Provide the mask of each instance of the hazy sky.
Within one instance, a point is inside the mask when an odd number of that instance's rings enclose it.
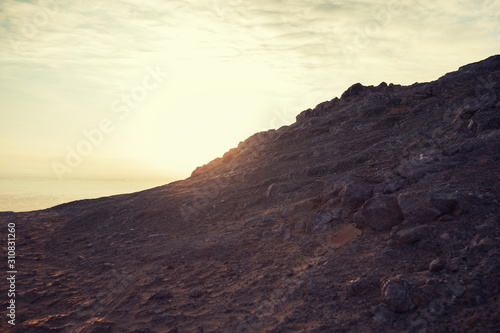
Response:
[[[88,0],[0,1],[0,172],[4,174],[31,169],[62,179],[91,173],[108,174],[123,174],[142,171],[148,174],[170,174],[177,178],[188,176],[193,169],[219,156],[255,132],[292,123],[298,112],[338,96],[353,83],[378,84],[383,81],[404,84],[433,80],[463,65],[500,52],[500,1],[397,0],[357,1],[313,0],[306,1],[248,0],[118,0],[114,1]]]

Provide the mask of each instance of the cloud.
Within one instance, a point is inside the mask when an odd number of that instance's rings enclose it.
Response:
[[[0,141],[9,143],[23,122],[34,134],[30,139],[47,145],[47,150],[60,150],[78,140],[80,132],[111,113],[110,105],[140,83],[148,66],[159,66],[170,73],[169,80],[134,111],[134,115],[116,131],[116,136],[100,149],[112,155],[114,150],[127,151],[118,141],[127,142],[131,154],[142,154],[140,146],[150,145],[153,139],[165,142],[175,141],[171,135],[187,130],[192,119],[206,119],[207,113],[222,136],[213,142],[219,152],[227,148],[220,142],[234,142],[253,132],[293,121],[296,113],[339,95],[353,83],[377,84],[381,81],[400,83],[431,80],[468,62],[476,61],[498,52],[500,23],[500,3],[492,0],[482,0],[475,2],[443,0],[430,1],[388,0],[365,1],[299,0],[275,1],[253,0],[151,0],[145,1],[47,0],[45,1],[7,1],[0,11],[0,111],[9,121],[10,129],[0,133]],[[162,125],[175,118],[172,133],[161,132]],[[192,143],[182,154],[196,154],[196,144]],[[229,119],[235,123],[234,128],[225,130]],[[158,132],[151,136],[146,133],[148,126]],[[151,138],[133,144],[137,137]],[[152,148],[149,155],[153,156],[158,148]],[[144,124],[138,133],[137,123]],[[50,140],[42,139],[49,132]],[[26,138],[26,153],[30,143]],[[35,130],[43,125],[45,130]]]

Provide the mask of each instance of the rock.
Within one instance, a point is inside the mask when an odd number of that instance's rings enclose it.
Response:
[[[418,319],[413,322],[412,322],[408,331],[406,332],[411,333],[427,333],[427,329],[428,323],[425,319]]]
[[[394,312],[398,313],[402,313],[410,311],[415,309],[415,305],[412,299],[408,289],[405,285],[404,281],[398,277],[389,279],[383,286],[382,289],[382,296],[384,300],[390,309]]]
[[[355,182],[357,183],[352,183],[345,186],[342,192],[341,197],[341,202],[343,206],[352,209],[356,209],[362,206],[366,201],[372,197],[374,187],[364,182]]]
[[[390,311],[387,307],[378,305],[372,308],[373,313],[374,313],[373,317],[373,321],[375,325],[383,327],[387,327],[387,325],[391,322],[392,322],[394,315],[394,313]]]
[[[288,207],[286,207],[281,210],[280,215],[283,218],[287,218],[291,216],[292,216],[293,212],[293,210]]]
[[[355,218],[356,224],[363,224],[371,227],[377,230],[388,230],[404,221],[404,216],[399,206],[396,198],[392,196],[382,195],[370,199],[361,207],[360,214]]]
[[[403,178],[399,177],[393,177],[382,183],[376,186],[375,185],[374,191],[378,193],[389,194],[395,193],[401,189],[405,188],[407,185],[407,183]]]
[[[355,83],[350,87],[341,95],[341,99],[345,99],[351,97],[357,96],[361,94],[365,89],[365,87],[360,83]]]
[[[432,150],[403,162],[401,164],[397,169],[398,174],[410,182],[411,184],[415,183],[426,176],[427,174],[436,173],[453,168],[461,163],[460,161],[456,161],[449,158],[443,158],[441,151]]]
[[[313,221],[314,229],[316,231],[320,230],[325,232],[328,228],[328,223],[332,221],[333,219],[333,215],[331,212],[327,211],[319,211],[316,215]]]
[[[439,210],[431,206],[429,192],[413,192],[400,194],[397,199],[399,205],[407,221],[417,223],[425,223],[433,221],[437,217],[442,214]]]
[[[288,240],[291,238],[291,233],[290,228],[286,228],[284,234],[283,240],[287,241]]]
[[[243,228],[251,228],[255,226],[262,221],[262,217],[258,216],[254,216],[256,217],[252,217],[246,220],[245,221],[243,224]]]
[[[319,211],[316,215],[313,222],[315,226],[320,225],[326,224],[333,220],[333,215],[331,212],[327,211]]]
[[[102,264],[103,268],[108,269],[110,269],[114,267],[114,264],[110,263],[104,263]]]
[[[357,279],[349,281],[346,285],[346,291],[351,295],[361,295],[368,291],[370,287],[370,284],[366,279],[362,278],[357,278]]]
[[[349,215],[349,211],[347,209],[339,208],[334,208],[332,212],[332,219],[335,220],[343,220],[347,219]]]
[[[460,118],[464,119],[468,119],[472,118],[477,111],[478,111],[478,107],[477,106],[472,104],[473,105],[467,105],[460,110],[459,109],[458,115],[459,113]]]
[[[443,261],[439,258],[435,259],[429,264],[429,270],[433,272],[438,272],[445,268],[445,265]]]
[[[453,213],[457,207],[459,203],[459,199],[457,194],[451,193],[430,192],[429,197],[429,204],[440,212],[440,214],[446,214]]]
[[[263,218],[262,223],[261,223],[258,225],[265,226],[271,226],[277,222],[278,220],[276,216],[272,214],[268,214],[270,215],[267,215]]]
[[[404,229],[399,231],[395,234],[396,239],[397,239],[401,242],[407,244],[409,244],[417,242],[426,238],[430,235],[431,231],[431,230],[428,226],[424,225],[425,226],[419,226],[411,228]]]
[[[306,119],[314,116],[314,114],[313,110],[309,108],[309,109],[303,111],[296,116],[296,121],[297,123],[301,123],[305,121]]]
[[[173,298],[173,297],[172,293],[166,290],[161,290],[157,292],[150,297],[151,300],[162,300],[169,299]]]
[[[447,267],[448,270],[452,272],[456,272],[460,270],[462,266],[463,262],[463,259],[461,258],[452,258],[448,263],[446,267]]]
[[[479,241],[475,240],[472,241],[471,246],[471,250],[476,251],[487,251],[497,246],[497,242],[492,239],[488,237],[484,238]]]
[[[202,296],[202,289],[197,287],[193,288],[189,291],[190,297],[194,298],[198,298]]]
[[[267,230],[262,233],[262,237],[260,238],[264,239],[268,239],[272,238],[272,234],[271,231]]]
[[[465,155],[473,156],[474,155],[491,155],[498,156],[500,148],[500,130],[496,130],[488,134],[483,135],[467,140],[459,146],[459,153]]]
[[[299,221],[301,222],[297,222],[295,225],[295,229],[298,230],[304,230],[306,226],[304,221]]]
[[[444,314],[446,310],[446,306],[444,301],[440,299],[433,299],[429,304],[427,308],[429,315],[430,318],[433,319],[437,318]]]

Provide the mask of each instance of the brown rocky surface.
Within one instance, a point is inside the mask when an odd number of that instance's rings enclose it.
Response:
[[[195,170],[190,178],[138,193],[74,202],[41,211],[0,215],[2,226],[13,221],[17,227],[17,313],[15,330],[2,319],[0,329],[22,332],[425,332],[500,332],[500,94],[500,55],[468,65],[433,82],[402,86],[382,83],[378,86],[353,85],[341,96],[298,114],[296,124],[253,135],[223,156]],[[7,295],[7,283],[1,283],[0,295]]]

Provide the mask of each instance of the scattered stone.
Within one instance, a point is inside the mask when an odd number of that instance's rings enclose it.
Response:
[[[332,212],[332,219],[335,220],[345,220],[347,219],[349,215],[349,211],[347,209],[339,208],[334,208]]]
[[[436,209],[442,214],[448,214],[453,213],[459,204],[459,200],[458,195],[453,193],[449,193],[431,192],[429,195],[429,202],[432,207]]]
[[[412,299],[408,289],[405,285],[404,281],[398,277],[389,279],[383,286],[382,289],[382,296],[384,300],[390,309],[394,312],[398,313],[402,313],[410,311],[414,309],[415,305]]]
[[[419,226],[411,228],[404,229],[396,233],[395,236],[399,241],[403,243],[408,244],[414,243],[422,240],[426,238],[430,235],[431,231],[431,229],[426,225],[422,226]]]
[[[319,211],[316,215],[313,222],[315,226],[327,224],[333,220],[333,215],[331,212],[325,211]]]
[[[256,216],[254,217],[248,218],[243,224],[243,228],[249,228],[253,227],[258,224],[258,223],[262,221],[262,217],[258,216]]]
[[[386,266],[391,265],[394,261],[395,256],[396,258],[396,252],[391,250],[388,250],[381,252],[374,256],[372,260],[372,262],[376,265],[382,265]]]
[[[446,308],[444,301],[443,301],[439,299],[434,299],[436,300],[431,301],[428,307],[430,314],[436,317],[440,316],[445,312]]]
[[[440,239],[441,239],[446,242],[447,242],[451,241],[452,237],[448,232],[444,232],[444,233],[440,235]]]
[[[202,296],[202,289],[197,287],[193,288],[189,291],[190,297],[194,298],[198,298]]]
[[[297,222],[295,225],[295,229],[298,230],[304,230],[305,228],[305,222],[303,221],[299,221],[301,222]]]
[[[478,107],[476,105],[472,104],[473,105],[467,105],[461,109],[458,113],[461,119],[467,119],[465,120],[472,118],[477,111],[478,111]]]
[[[391,194],[396,192],[406,187],[407,183],[403,178],[399,177],[395,177],[389,179],[385,182],[376,186],[375,185],[374,191],[380,193],[387,194]]]
[[[271,231],[267,230],[263,232],[262,235],[262,239],[268,239],[272,238],[272,234]]]
[[[492,239],[488,237],[481,239],[479,242],[475,240],[473,240],[470,249],[476,251],[487,251],[497,246],[497,242],[496,242]]]
[[[316,215],[313,221],[314,229],[316,231],[325,231],[329,229],[328,223],[330,223],[333,219],[333,215],[331,212],[327,211],[319,211]]]
[[[428,323],[425,319],[418,319],[413,322],[412,322],[408,331],[406,332],[411,333],[427,333],[427,329]]]
[[[172,299],[173,297],[172,293],[169,291],[165,290],[161,290],[157,292],[150,297],[151,300],[159,300]]]
[[[373,313],[374,313],[373,317],[373,321],[375,325],[383,327],[385,327],[392,321],[394,317],[394,313],[389,310],[386,306],[377,305],[372,308]]]
[[[446,266],[448,270],[452,272],[456,272],[459,271],[462,265],[463,260],[460,258],[452,258]]]
[[[272,214],[271,214],[264,216],[264,217],[259,225],[262,226],[271,226],[273,225],[278,221],[277,217]]]
[[[356,223],[358,226],[360,222],[367,226],[371,227],[377,230],[388,230],[404,221],[404,216],[395,197],[391,196],[383,195],[369,199],[362,207],[360,216],[356,217]],[[362,216],[362,220],[358,218]]]
[[[283,240],[286,241],[290,239],[291,237],[291,232],[290,228],[287,227],[284,231],[284,236]]]
[[[293,213],[292,209],[288,208],[290,207],[286,207],[281,210],[280,215],[282,218],[286,218],[290,217]]]
[[[357,279],[349,281],[346,285],[346,291],[351,295],[361,295],[368,291],[370,288],[370,284],[366,279],[362,278],[357,278]]]
[[[438,272],[445,268],[445,265],[443,261],[439,258],[435,259],[429,264],[429,270],[432,272]]]

